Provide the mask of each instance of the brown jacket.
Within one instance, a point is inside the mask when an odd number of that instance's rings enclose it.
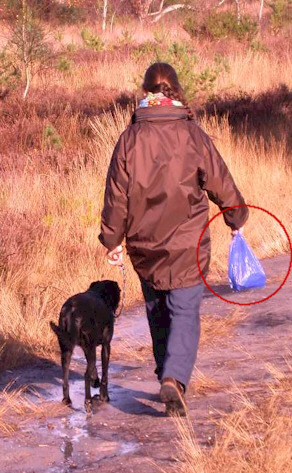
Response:
[[[99,238],[102,244],[111,250],[121,243],[125,235],[127,250],[133,265],[138,274],[155,288],[164,290],[195,285],[201,282],[196,257],[198,240],[208,220],[208,197],[222,209],[245,203],[222,158],[209,137],[193,120],[188,120],[186,108],[173,106],[155,106],[137,109],[133,117],[132,122],[122,134],[115,148],[109,168],[107,179],[101,229]],[[227,210],[223,215],[226,224],[233,229],[239,229],[248,218],[248,207]],[[208,228],[201,242],[199,254],[200,266],[205,277],[210,263],[210,236]]]

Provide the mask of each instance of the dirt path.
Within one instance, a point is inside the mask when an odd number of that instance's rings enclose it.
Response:
[[[1,473],[65,473],[73,471],[86,473],[93,472],[126,472],[153,473],[158,471],[158,466],[168,472],[176,469],[177,450],[175,444],[175,428],[172,420],[164,416],[164,408],[158,397],[159,386],[155,379],[152,360],[148,357],[143,361],[137,361],[132,357],[112,359],[110,371],[110,403],[99,407],[93,415],[87,416],[83,407],[85,361],[80,351],[76,350],[71,367],[71,397],[73,401],[73,409],[64,408],[60,414],[27,420],[16,419],[20,429],[9,438],[0,438]],[[267,363],[271,363],[283,372],[287,370],[284,357],[292,345],[292,317],[291,313],[292,297],[292,279],[291,274],[286,284],[274,297],[263,303],[243,308],[248,317],[233,330],[232,337],[223,338],[214,346],[202,346],[199,352],[197,367],[207,379],[211,378],[217,385],[216,389],[209,389],[207,381],[195,396],[191,389],[187,397],[191,419],[201,445],[211,445],[214,437],[215,429],[214,423],[218,415],[218,409],[228,413],[234,409],[232,393],[239,387],[246,393],[261,393],[262,385],[270,376]],[[42,361],[32,367],[3,373],[1,380],[1,389],[16,378],[15,386],[25,384],[34,388],[44,399],[53,401],[52,406],[61,399],[61,370],[59,365]],[[139,339],[133,349],[139,351],[141,342],[148,346],[150,342],[144,308],[136,308],[124,314],[115,328],[113,349],[119,351],[127,340]],[[289,267],[289,257],[283,256],[268,260],[264,264],[268,278],[266,289],[233,295],[223,284],[215,289],[235,301],[258,300],[272,293],[280,284]],[[236,306],[223,302],[207,290],[202,306],[202,317],[212,314],[222,319],[230,316]]]

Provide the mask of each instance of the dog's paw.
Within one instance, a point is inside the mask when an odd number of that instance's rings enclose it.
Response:
[[[69,398],[64,398],[62,399],[62,403],[67,406],[70,407],[72,406],[72,402],[70,398],[68,397]]]
[[[105,402],[110,402],[110,399],[107,393],[105,394],[100,393],[99,398],[100,402],[104,403]]]
[[[92,399],[86,399],[84,405],[85,405],[85,409],[87,413],[92,413]]]

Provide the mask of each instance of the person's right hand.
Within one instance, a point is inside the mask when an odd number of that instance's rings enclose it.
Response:
[[[121,245],[119,245],[114,249],[110,251],[107,252],[107,259],[109,264],[118,266],[122,266],[123,262],[123,249]]]

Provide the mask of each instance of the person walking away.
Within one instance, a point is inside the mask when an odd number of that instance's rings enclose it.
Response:
[[[139,276],[145,301],[156,366],[155,372],[161,384],[160,397],[166,406],[166,413],[184,415],[186,407],[184,397],[196,359],[200,333],[200,319],[199,312],[204,286],[200,276],[196,258],[199,237],[208,221],[209,199],[218,205],[220,210],[229,209],[222,214],[226,224],[234,231],[241,229],[248,217],[248,208],[244,206],[236,208],[231,207],[246,204],[222,158],[210,138],[196,122],[185,98],[175,70],[167,63],[155,63],[148,68],[145,74],[143,86],[144,98],[133,115],[131,123],[121,135],[115,147],[108,171],[99,240],[106,247],[109,264],[122,264],[122,242],[125,237],[127,251],[134,268]],[[207,275],[210,259],[210,235],[207,229],[201,242],[199,254],[199,261],[203,276]]]

